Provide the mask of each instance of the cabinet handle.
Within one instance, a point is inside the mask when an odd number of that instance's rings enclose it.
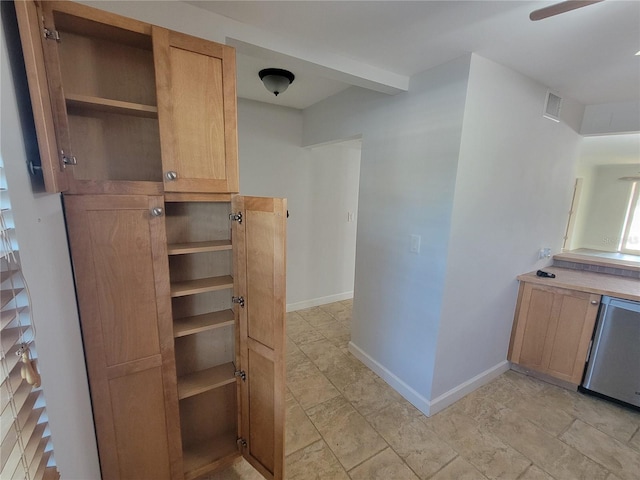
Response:
[[[596,300],[592,300],[590,303],[593,305],[596,305],[600,303]]]
[[[166,179],[170,181],[176,180],[178,176],[176,171],[167,171],[165,175]]]
[[[163,209],[160,207],[155,207],[151,209],[151,215],[155,217],[159,217],[163,215]]]

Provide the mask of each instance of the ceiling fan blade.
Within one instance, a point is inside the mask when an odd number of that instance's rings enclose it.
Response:
[[[540,20],[576,9],[580,8],[603,1],[604,0],[577,1],[579,0],[569,0],[533,11],[530,15],[530,20],[535,21]]]

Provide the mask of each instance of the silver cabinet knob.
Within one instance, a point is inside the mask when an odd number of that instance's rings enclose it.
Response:
[[[592,305],[596,305],[600,303],[601,302],[596,301],[598,300],[593,300],[590,302]]]
[[[163,209],[160,207],[155,207],[151,209],[151,215],[155,217],[159,217],[163,215]]]
[[[170,181],[177,179],[178,175],[177,176],[177,172],[173,171],[167,171],[165,175],[165,178]]]

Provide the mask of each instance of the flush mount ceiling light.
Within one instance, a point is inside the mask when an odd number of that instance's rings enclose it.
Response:
[[[272,68],[268,68],[260,71],[259,74],[260,79],[263,81],[265,88],[276,96],[285,91],[293,81],[295,78],[294,74],[284,69]]]

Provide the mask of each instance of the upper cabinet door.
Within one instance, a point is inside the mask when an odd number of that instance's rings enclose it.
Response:
[[[48,42],[44,35],[45,21],[44,12],[33,1],[17,0],[15,4],[33,112],[42,170],[46,191],[51,193],[65,191],[68,187],[62,155],[66,145],[59,145],[56,129],[57,124],[54,120],[55,105],[52,103],[61,92],[49,92],[48,76],[45,61],[44,43]],[[60,69],[55,61],[50,67]],[[55,39],[52,45],[47,46],[55,49]]]
[[[280,479],[284,478],[285,365],[284,351],[285,347],[286,267],[286,199],[280,199],[236,196],[232,201],[233,214],[242,214],[241,221],[233,222],[235,296],[244,298],[244,306],[235,306],[239,316],[239,355],[240,369],[246,373],[246,378],[240,382],[240,405],[241,417],[240,434],[246,443],[243,447],[243,456],[268,479]]]
[[[235,50],[230,47],[153,26],[153,49],[155,62],[157,95],[162,157],[164,189],[170,192],[238,192],[237,123]]]

